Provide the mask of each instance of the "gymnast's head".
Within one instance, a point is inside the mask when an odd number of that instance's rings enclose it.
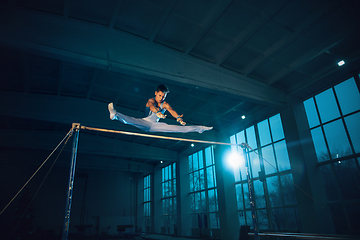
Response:
[[[166,94],[170,92],[168,87],[166,85],[162,84],[157,87],[157,91],[160,91]]]
[[[155,92],[155,101],[159,103],[162,103],[165,99],[168,93],[170,92],[169,89],[166,85],[162,84],[158,86],[156,91]]]

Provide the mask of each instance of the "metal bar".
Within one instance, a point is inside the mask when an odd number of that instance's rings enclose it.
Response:
[[[241,144],[243,151],[245,161],[246,173],[248,185],[249,197],[251,209],[252,217],[254,232],[254,240],[258,240],[258,229],[256,219],[255,208],[254,203],[252,186],[250,177],[248,160],[245,146],[247,146],[247,144]]]
[[[228,145],[241,146],[241,144],[227,143],[220,142],[208,141],[192,139],[178,138],[174,137],[170,137],[155,135],[139,133],[129,132],[124,131],[112,130],[96,128],[91,127],[81,126],[81,130],[82,129],[105,132],[122,134],[126,135],[139,136],[144,137],[155,138],[171,140],[183,141],[201,143],[211,144],[220,145]]]
[[[75,171],[78,142],[80,126],[81,125],[77,123],[73,123],[72,128],[73,126],[73,132],[75,132],[74,137],[73,143],[71,160],[69,176],[68,190],[67,197],[66,205],[64,222],[62,240],[67,240],[68,238],[70,215],[72,199],[73,187]]]

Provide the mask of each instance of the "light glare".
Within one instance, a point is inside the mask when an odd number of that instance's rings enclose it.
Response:
[[[229,154],[228,159],[229,164],[235,169],[238,169],[242,164],[243,166],[244,159],[238,154],[234,152],[231,152],[233,153]]]

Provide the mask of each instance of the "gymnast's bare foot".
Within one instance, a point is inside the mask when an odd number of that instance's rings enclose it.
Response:
[[[214,128],[212,127],[210,127],[202,126],[202,128],[200,132],[198,133],[203,133],[204,131],[208,131]]]
[[[116,112],[115,107],[114,109],[113,103],[109,103],[108,105],[108,109],[110,114],[110,119],[113,120],[115,116]]]

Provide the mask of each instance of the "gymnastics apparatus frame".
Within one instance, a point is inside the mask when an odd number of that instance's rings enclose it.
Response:
[[[75,172],[78,143],[80,129],[104,132],[116,133],[120,134],[137,136],[155,138],[182,141],[202,143],[218,145],[231,145],[241,147],[243,151],[245,161],[246,173],[247,178],[249,195],[252,217],[253,226],[254,230],[254,240],[258,240],[258,228],[256,219],[254,202],[253,197],[253,193],[251,181],[249,172],[248,161],[246,152],[246,148],[251,148],[245,143],[237,144],[217,142],[190,139],[170,137],[155,135],[146,134],[121,131],[96,128],[81,126],[80,123],[73,123],[72,126],[71,132],[74,136],[72,148],[71,160],[70,167],[68,187],[64,221],[63,230],[62,240],[67,240],[68,236],[70,219],[71,205],[72,201],[73,187]]]

